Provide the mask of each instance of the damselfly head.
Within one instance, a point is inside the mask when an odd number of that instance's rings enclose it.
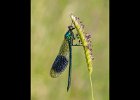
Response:
[[[75,29],[71,24],[69,27],[68,25],[68,29],[69,29],[66,33],[64,37],[65,37],[66,40],[70,40],[73,36],[71,35],[73,34],[72,30]]]
[[[69,28],[67,29],[71,30],[76,29],[71,25],[67,27]]]

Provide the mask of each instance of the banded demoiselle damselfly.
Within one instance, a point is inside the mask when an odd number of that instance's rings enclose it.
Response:
[[[77,37],[78,33],[76,36],[74,34],[72,30],[75,29],[74,27],[70,25],[69,27],[68,25],[68,30],[64,36],[64,39],[58,54],[54,62],[50,71],[50,74],[52,78],[55,78],[59,76],[66,68],[68,64],[69,61],[69,65],[68,80],[67,91],[69,90],[71,83],[71,78],[72,62],[72,46],[82,46],[80,43],[80,39],[79,42],[79,44],[75,44],[75,45],[73,44],[73,40],[74,40],[78,39],[78,35]]]

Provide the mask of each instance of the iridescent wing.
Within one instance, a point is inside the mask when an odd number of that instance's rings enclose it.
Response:
[[[55,78],[59,76],[66,68],[68,64],[69,56],[69,47],[68,42],[64,39],[63,43],[62,44],[58,54],[54,62],[50,71],[50,76],[53,78]]]

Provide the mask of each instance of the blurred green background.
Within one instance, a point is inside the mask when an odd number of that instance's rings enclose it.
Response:
[[[109,100],[109,0],[31,0],[31,100],[91,100],[91,95],[90,84],[86,62],[84,52],[82,47],[73,47],[72,72],[72,80],[71,87],[68,94],[66,90],[67,86],[68,68],[67,68],[60,77],[54,79],[50,77],[50,69],[59,51],[61,45],[64,38],[64,35],[67,30],[67,26],[71,24],[71,20],[69,16],[71,12],[72,13],[81,19],[83,23],[86,27],[87,32],[92,33],[93,53],[95,58],[94,61],[93,72],[92,77],[94,89],[94,94],[95,100]]]

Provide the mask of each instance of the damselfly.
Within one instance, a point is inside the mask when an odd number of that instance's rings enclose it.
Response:
[[[72,62],[72,46],[81,46],[83,45],[80,43],[80,39],[79,42],[79,44],[75,44],[75,45],[73,44],[73,40],[74,40],[78,39],[78,34],[75,36],[72,30],[75,29],[71,24],[69,27],[68,25],[68,30],[64,36],[64,39],[58,54],[54,62],[50,71],[50,74],[52,78],[55,78],[59,76],[66,68],[68,64],[69,61],[69,65],[68,80],[67,91],[69,90],[71,83],[71,78]]]

